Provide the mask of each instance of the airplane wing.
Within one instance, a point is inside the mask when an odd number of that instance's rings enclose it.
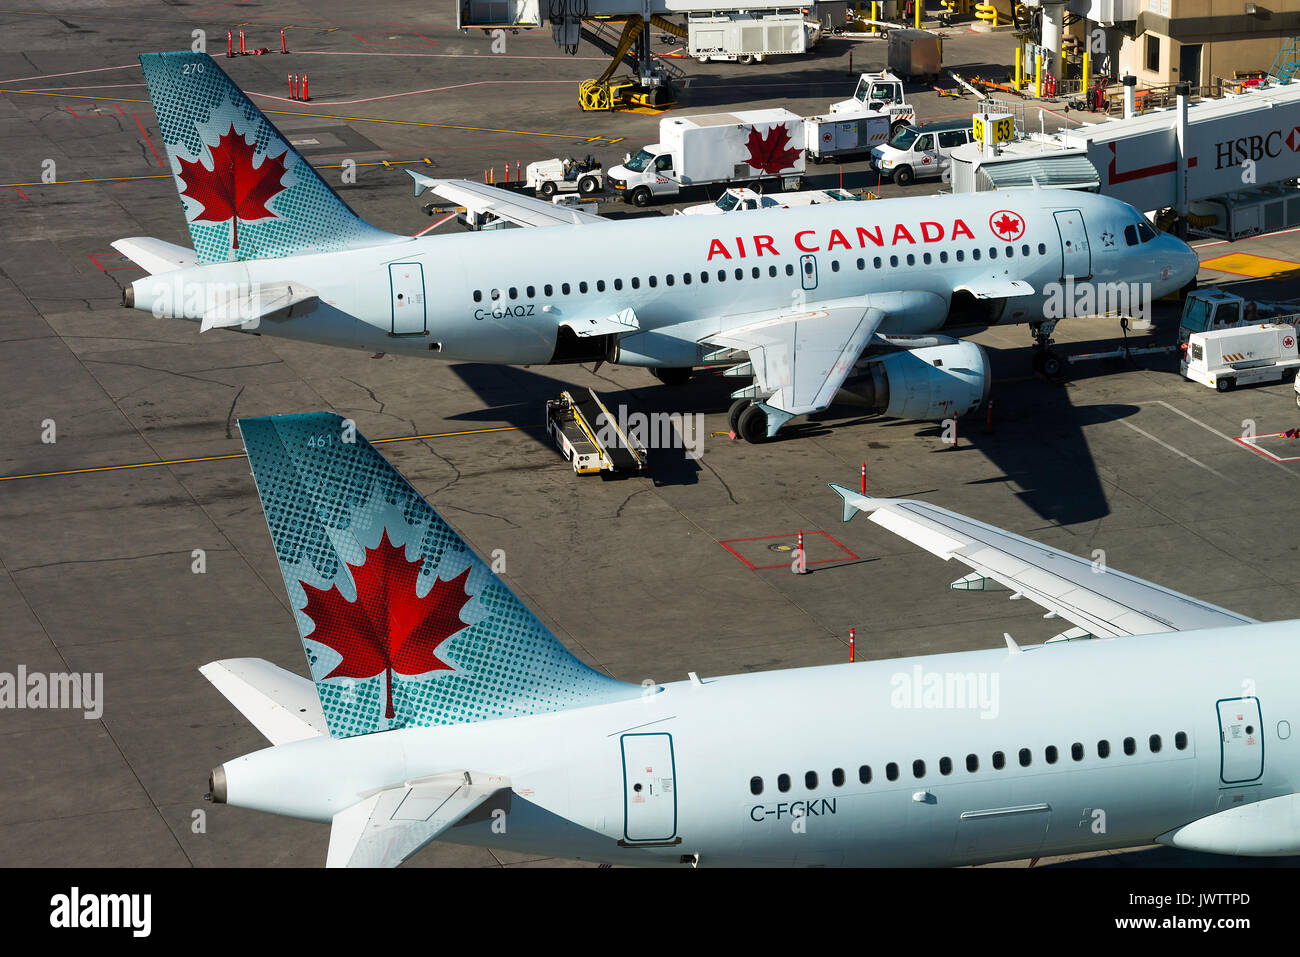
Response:
[[[494,186],[463,180],[437,179],[407,169],[415,184],[415,196],[419,196],[428,188],[449,201],[479,213],[489,213],[523,227],[574,225],[608,222],[601,217],[572,207],[559,206],[537,198],[503,190]]]
[[[187,266],[197,265],[197,254],[193,250],[152,237],[134,237],[114,241],[110,246],[152,275]]]
[[[771,438],[789,418],[827,408],[886,315],[883,311],[856,301],[798,313],[772,313],[708,338],[712,342],[748,353],[749,363],[733,374],[753,374],[757,393],[772,393],[760,403],[768,414],[768,434]]]
[[[449,828],[462,821],[494,795],[512,787],[508,778],[461,770],[442,773],[371,793],[358,803],[334,815],[326,867],[395,867]]]
[[[984,590],[988,578],[1013,590],[1012,598],[1028,598],[1048,611],[1048,616],[1065,618],[1091,637],[1106,638],[1249,624],[1253,619],[1037,542],[917,500],[873,498],[834,484],[830,486],[844,499],[844,522],[860,511],[868,513],[871,520],[945,560],[955,558],[975,571],[952,584],[954,589]]]

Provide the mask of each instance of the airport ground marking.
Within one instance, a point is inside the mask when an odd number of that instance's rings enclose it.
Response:
[[[5,476],[0,476],[0,482],[15,481],[25,479],[53,477],[102,472],[130,470],[246,458],[245,452],[187,458],[95,467]],[[504,426],[478,429],[408,436],[399,436],[370,440],[372,445],[491,433],[514,431],[526,431],[543,428],[543,426]]]
[[[1236,437],[1228,435],[1199,420],[1187,413],[1175,407],[1163,400],[1153,400],[1152,404],[1160,405],[1226,441],[1230,443],[1235,447],[1242,445]],[[1264,460],[1277,467],[1291,476],[1295,477],[1294,471],[1286,467],[1282,461],[1264,454]]]
[[[1123,425],[1194,465],[1226,481],[1230,481],[1226,476],[1211,467],[1128,421],[1114,416],[1113,420]]]
[[[771,565],[757,566],[749,561],[735,549],[730,547],[731,543],[753,542],[775,539],[789,540],[797,537],[795,533],[718,540],[718,544],[752,570],[766,570],[791,567],[789,561]],[[810,565],[855,560],[861,558],[825,531],[803,531],[805,538],[813,536],[822,536],[845,553],[845,557],[836,557],[811,561],[805,560],[805,565]]]

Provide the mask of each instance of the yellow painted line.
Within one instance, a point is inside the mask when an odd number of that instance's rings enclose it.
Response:
[[[246,458],[246,453],[232,453],[221,455],[107,466],[5,476],[0,476],[0,482],[45,477],[51,477],[100,472],[149,468],[233,459]],[[507,426],[453,432],[385,438],[370,440],[372,445],[387,443],[412,441],[509,431],[522,431],[540,427],[529,427]]]
[[[1200,266],[1213,270],[1258,278],[1288,278],[1294,274],[1300,273],[1300,262],[1266,257],[1245,253],[1232,253],[1201,261]]]
[[[55,185],[132,181],[136,180],[171,179],[173,174],[164,174],[67,180],[57,180],[52,183],[38,182],[16,183],[0,183],[0,188],[39,187]],[[375,161],[355,164],[357,168],[381,166],[395,167],[406,164],[430,163],[426,156],[417,159],[403,160]],[[329,165],[313,165],[314,170],[341,169],[343,164],[331,164]]]
[[[266,114],[284,115],[412,126],[417,127],[540,137],[574,139],[589,142],[605,142],[611,144],[624,141],[625,137],[614,139],[601,136],[586,136],[581,134],[569,133],[488,128],[407,120],[348,116],[280,110],[262,110]],[[0,93],[39,95],[84,99],[99,102],[124,102],[152,104],[150,99],[134,99],[111,96],[94,96],[22,90],[0,89]]]

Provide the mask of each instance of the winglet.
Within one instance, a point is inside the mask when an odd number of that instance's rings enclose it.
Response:
[[[843,522],[847,522],[859,511],[870,511],[876,507],[876,500],[869,496],[854,491],[834,483],[830,483],[830,488],[840,495],[843,500]]]

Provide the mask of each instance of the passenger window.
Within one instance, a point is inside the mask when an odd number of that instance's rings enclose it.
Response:
[[[1056,746],[1047,746],[1045,749],[1045,759],[1047,764],[1055,764],[1058,759],[1058,752]]]
[[[1125,754],[1130,756],[1134,754],[1136,750],[1136,741],[1131,737],[1126,737],[1123,742],[1123,749]]]
[[[862,765],[859,769],[859,781],[863,784],[869,784],[872,779],[872,772],[870,766]]]
[[[977,248],[972,250],[972,254],[971,252],[972,259],[978,261],[981,257],[981,251]]]
[[[889,762],[886,767],[886,775],[888,780],[891,781],[897,780],[899,773],[899,769],[897,763]]]
[[[1097,742],[1097,748],[1098,756],[1102,758],[1108,758],[1110,751],[1110,746],[1108,741],[1103,739]]]
[[[973,773],[977,771],[979,766],[979,761],[977,755],[973,754],[968,754],[965,759],[965,763],[967,771]]]
[[[865,269],[865,259],[859,258],[857,261],[857,267],[860,271]]]
[[[997,251],[996,247],[989,247],[989,259],[997,259]]]
[[[939,254],[939,263],[948,263],[948,255],[946,251],[941,251]]]
[[[1021,248],[1021,254],[1025,256],[1029,256],[1031,251],[1028,244],[1023,244]]]
[[[917,759],[913,761],[912,772],[915,778],[923,778],[925,775],[925,761]]]
[[[482,302],[482,290],[475,290],[473,293],[473,302]]]
[[[923,256],[922,260],[924,264],[928,265],[932,263],[932,258],[931,254],[927,252]]]
[[[588,291],[588,283],[585,281],[581,281],[579,284],[579,292],[582,294],[586,294]]]
[[[818,783],[818,776],[815,771],[808,771],[805,775],[805,786],[807,790],[816,790]]]
[[[773,278],[777,276],[778,272],[776,265],[769,265],[769,276]]]
[[[763,781],[761,777],[757,776],[751,778],[750,785],[751,794],[756,796],[762,794],[763,790]]]
[[[908,266],[913,266],[915,263],[915,256],[912,254],[908,254],[906,257],[906,262]]]
[[[839,768],[835,768],[832,772],[832,782],[835,787],[840,787],[844,785],[845,781],[845,773],[843,769]]]
[[[702,271],[700,274],[700,283],[708,283],[708,275],[707,271]]]
[[[873,257],[873,268],[878,269],[882,268],[882,261],[881,257]]]
[[[658,281],[657,276],[651,275],[653,276],[648,277],[648,282],[649,286],[653,288],[657,286]]]
[[[561,284],[561,290],[562,294],[566,296],[570,294],[570,284],[566,282]]]
[[[725,270],[720,269],[717,273],[717,278],[720,283],[726,280],[726,274]]]
[[[1157,734],[1152,734],[1149,739],[1149,748],[1152,753],[1160,753],[1162,746],[1161,736]]]
[[[640,277],[632,277],[630,281],[631,287],[634,289],[638,289],[640,286]]]
[[[623,280],[620,278],[616,278],[613,282],[613,288],[616,290],[621,290],[623,287]]]
[[[778,776],[778,790],[783,793],[789,791],[791,782],[790,775],[783,773]]]
[[[1042,255],[1046,254],[1046,245],[1042,243],[1038,243],[1038,254]]]
[[[899,262],[898,256],[895,255],[891,255],[889,261],[891,267],[897,267]]]
[[[1071,755],[1073,760],[1080,761],[1084,758],[1084,746],[1080,743],[1074,743],[1071,747]]]
[[[518,292],[517,287],[510,287],[509,292],[509,299],[514,300],[518,298]]]
[[[832,260],[831,264],[832,272],[838,272],[840,267],[839,260]]]
[[[958,263],[964,261],[965,255],[964,250],[957,250],[955,253],[955,258]]]
[[[1188,742],[1188,738],[1186,733],[1181,731],[1176,733],[1175,738],[1175,746],[1177,750],[1185,750]]]
[[[742,268],[736,268],[734,274],[736,280],[742,280],[744,274]]]
[[[1008,258],[1012,258],[1015,253],[1015,247],[1011,245],[1007,245],[1005,249],[1005,256]]]
[[[500,289],[492,289],[490,293],[490,298],[494,301],[501,299],[502,294]]]
[[[684,285],[690,285],[692,281],[692,274],[688,272],[683,274],[682,280]]]
[[[665,282],[667,286],[673,286],[675,282],[675,277],[672,273],[665,275]]]
[[[1004,753],[1000,751],[993,752],[992,761],[994,769],[1000,770],[1005,767],[1005,757]]]
[[[1021,767],[1026,767],[1030,766],[1032,759],[1031,751],[1027,748],[1019,749],[1018,758]]]
[[[526,288],[526,292],[527,298],[532,299],[535,295],[535,287],[530,285]],[[601,288],[603,292],[603,280],[600,284],[600,288]]]
[[[546,297],[551,297],[553,294],[553,286],[550,284],[546,284],[544,287],[544,293]]]
[[[945,756],[940,759],[939,764],[939,770],[942,775],[949,775],[953,768],[953,763],[950,757]]]
[[[785,270],[787,276],[794,276],[794,269],[793,264],[786,263]]]
[[[758,266],[753,267],[751,272],[752,278],[757,279],[761,277],[761,271]]]

